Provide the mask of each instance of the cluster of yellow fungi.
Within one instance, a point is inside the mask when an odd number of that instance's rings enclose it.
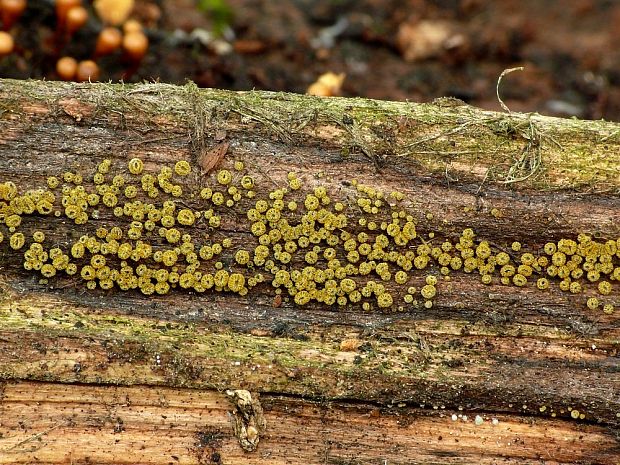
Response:
[[[303,191],[304,183],[295,173],[288,173],[287,186],[260,193],[255,190],[255,180],[238,160],[230,170],[224,168],[209,176],[192,176],[192,165],[184,160],[149,174],[142,160],[134,158],[119,170],[108,159],[102,161],[88,178],[71,171],[47,178],[46,186],[20,193],[13,181],[0,183],[0,241],[23,253],[23,268],[41,273],[43,280],[62,275],[79,277],[89,289],[138,290],[146,295],[165,294],[176,287],[202,293],[210,290],[232,292],[242,296],[261,284],[301,306],[314,302],[335,306],[358,305],[367,311],[374,308],[405,310],[421,306],[431,308],[441,285],[455,271],[478,275],[482,283],[537,287],[546,291],[552,283],[568,293],[581,294],[588,308],[612,314],[614,307],[608,297],[620,276],[620,238],[599,243],[587,234],[544,244],[541,250],[523,251],[517,241],[501,249],[478,237],[472,229],[465,229],[456,240],[436,239],[434,233],[418,234],[415,216],[403,206],[405,196],[399,192],[385,193],[353,180],[354,200],[336,201],[322,185]],[[41,215],[73,221],[81,235],[69,240],[38,229]],[[199,185],[197,192],[189,191],[189,186]]]

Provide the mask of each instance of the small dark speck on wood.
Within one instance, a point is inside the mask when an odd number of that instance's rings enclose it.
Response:
[[[216,145],[210,149],[202,153],[198,158],[198,164],[202,169],[204,173],[208,173],[213,169],[218,166],[226,154],[229,148],[230,142],[225,141]]]

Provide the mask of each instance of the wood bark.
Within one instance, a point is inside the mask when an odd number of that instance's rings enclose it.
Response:
[[[267,285],[243,297],[230,293],[194,293],[177,290],[164,296],[144,296],[136,292],[88,291],[68,278],[43,282],[22,268],[23,254],[10,249],[5,237],[0,254],[0,463],[201,463],[244,464],[567,463],[620,464],[620,294],[617,282],[607,300],[617,306],[614,314],[586,308],[586,294],[574,295],[553,287],[543,292],[535,288],[481,284],[479,275],[456,272],[440,288],[434,307],[364,311],[356,306],[297,305],[286,300],[276,306],[274,290]],[[427,104],[315,97],[265,92],[234,92],[157,84],[130,85],[84,84],[2,80],[0,84],[0,183],[9,180],[24,189],[42,185],[47,177],[69,170],[90,173],[104,157],[120,163],[139,156],[152,171],[185,158],[196,168],[210,162],[224,142],[229,144],[217,166],[243,161],[257,179],[257,193],[285,186],[288,172],[296,172],[312,187],[320,184],[345,198],[353,194],[352,179],[389,192],[402,191],[422,233],[454,239],[467,227],[502,251],[518,240],[526,250],[538,251],[547,242],[588,233],[601,240],[620,238],[620,125],[611,122],[556,119],[533,114],[482,112],[451,98]],[[267,423],[256,452],[243,451],[231,425],[230,389],[246,389],[261,402]],[[80,232],[75,224],[46,218],[46,234],[59,243]],[[239,217],[223,218],[222,231],[240,242],[252,240]],[[200,186],[202,174],[192,177],[188,183]],[[31,232],[39,224],[34,220],[23,226]],[[586,415],[573,419],[573,409]]]

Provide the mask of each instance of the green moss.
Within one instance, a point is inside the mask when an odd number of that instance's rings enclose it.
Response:
[[[65,83],[18,82],[6,80],[5,111],[19,112],[20,103],[11,104],[10,85],[19,85],[20,93],[57,111],[63,104],[57,93],[70,89],[78,102],[91,108],[82,120],[117,119],[122,124],[125,115],[140,112],[147,116],[143,123],[155,127],[180,124],[191,129],[193,150],[197,156],[204,149],[209,135],[206,126],[219,128],[232,113],[244,120],[258,122],[257,133],[273,135],[287,142],[307,137],[319,128],[334,128],[321,137],[345,150],[363,153],[378,166],[388,157],[407,157],[428,171],[440,175],[454,165],[464,176],[473,166],[487,171],[486,182],[515,182],[538,189],[587,188],[593,186],[619,188],[619,179],[613,176],[613,167],[620,163],[618,151],[613,149],[618,143],[618,128],[611,123],[600,121],[586,122],[544,117],[534,114],[483,112],[460,102],[439,99],[431,104],[416,104],[359,99],[330,98],[326,99],[292,94],[254,91],[242,93],[211,89],[199,89],[193,82],[181,87],[163,84],[130,85],[99,83],[81,87]],[[564,134],[571,134],[570,143],[562,142]]]

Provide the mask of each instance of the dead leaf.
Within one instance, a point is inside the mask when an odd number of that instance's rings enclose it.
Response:
[[[397,34],[397,44],[405,60],[410,62],[423,60],[440,54],[449,38],[452,36],[452,29],[451,24],[445,21],[438,21],[424,20],[416,23],[405,22],[400,25]]]
[[[359,339],[355,338],[348,338],[350,339],[345,339],[341,341],[340,346],[340,350],[343,351],[350,352],[355,351],[359,348],[362,343]]]
[[[345,73],[336,74],[332,72],[328,72],[321,75],[317,80],[317,81],[310,85],[306,92],[308,95],[323,96],[335,96],[340,94],[342,85],[345,78]]]
[[[225,139],[227,135],[227,131],[224,129],[217,129],[214,136],[214,140],[217,142],[220,142]]]
[[[75,119],[75,121],[79,122],[85,117],[92,116],[92,108],[74,98],[60,100],[58,103],[61,109],[68,115]]]
[[[209,150],[202,153],[198,158],[198,164],[206,174],[217,166],[222,160],[226,154],[228,150],[230,144],[227,140],[216,145]]]

